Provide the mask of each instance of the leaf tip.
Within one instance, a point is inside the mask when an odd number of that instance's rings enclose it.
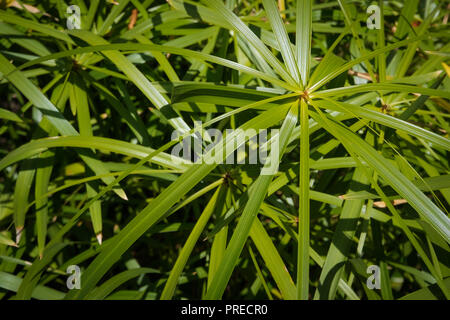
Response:
[[[22,231],[23,233],[24,227],[22,226],[18,227],[16,227],[16,241],[15,243],[17,248],[18,246],[22,236]]]
[[[103,237],[102,232],[98,233],[96,236],[97,240],[100,245],[102,244]]]

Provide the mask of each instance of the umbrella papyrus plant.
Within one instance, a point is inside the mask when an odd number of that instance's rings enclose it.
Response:
[[[76,2],[81,14],[79,23],[67,30],[67,4],[59,0],[56,8],[45,0],[28,7],[6,5],[0,12],[0,67],[2,103],[0,132],[7,138],[0,163],[2,200],[0,215],[0,295],[22,299],[161,299],[184,298],[354,299],[449,298],[449,258],[450,221],[447,214],[450,199],[448,119],[450,91],[445,6],[437,1],[398,2],[281,0],[243,1],[222,0],[194,1],[171,0],[167,3],[158,1]],[[226,161],[240,150],[242,159],[249,159],[251,148],[266,150],[277,170],[267,171],[269,164]],[[173,157],[173,148],[185,138],[201,152],[200,159]],[[65,270],[71,265],[81,265],[81,289],[69,290],[65,287]],[[373,290],[367,286],[367,266],[379,267],[380,289]],[[221,142],[213,144],[207,128],[223,132]],[[255,138],[262,129],[269,133],[266,144]],[[366,12],[370,5],[377,7],[375,17]],[[378,19],[369,28],[367,19]]]

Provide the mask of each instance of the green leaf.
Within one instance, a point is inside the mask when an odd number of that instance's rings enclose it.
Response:
[[[251,191],[249,191],[249,199],[245,206],[237,226],[228,245],[223,258],[223,262],[212,281],[206,295],[206,299],[219,299],[222,295],[234,269],[244,246],[255,218],[266,195],[268,188],[273,176],[273,172],[272,175],[260,175],[251,187]],[[285,150],[288,140],[297,121],[298,109],[298,104],[294,102],[284,122],[280,131],[279,146],[274,147],[279,149],[275,151],[272,148],[271,152],[277,152],[278,157],[274,161],[279,161]],[[268,166],[266,162],[265,167]]]
[[[297,61],[294,55],[290,41],[284,23],[276,6],[275,1],[269,0],[263,0],[264,7],[266,11],[275,36],[279,44],[280,50],[284,61],[286,66],[289,73],[296,82],[300,84],[299,70],[297,66]]]
[[[290,74],[286,72],[286,70],[284,67],[276,58],[272,53],[256,35],[251,31],[249,27],[244,24],[236,15],[219,0],[212,0],[208,2],[208,6],[216,10],[216,13],[224,19],[229,25],[232,28],[237,32],[257,50],[272,67],[287,83],[295,87],[296,83]]]
[[[194,227],[182,249],[169,276],[160,298],[162,300],[167,300],[172,298],[179,278],[194,247],[209,220],[217,205],[217,201],[220,194],[224,192],[223,185],[221,185],[212,196]]]
[[[281,292],[284,299],[288,300],[292,300],[296,298],[296,287],[286,267],[275,246],[258,218],[255,218],[249,234],[262,257],[267,268],[268,268]]]
[[[19,122],[23,122],[21,118],[16,114],[8,110],[0,108],[0,118],[2,119]]]
[[[445,298],[443,297],[442,297],[438,289],[437,285],[430,285],[430,286],[418,290],[412,293],[406,295],[400,298],[399,300],[439,300]],[[446,286],[450,291],[450,278],[446,278],[444,281],[446,285]]]
[[[64,298],[65,293],[58,291],[48,287],[42,286],[37,286],[32,293],[30,297],[40,300],[60,300]],[[9,291],[16,292],[20,286],[23,280],[19,277],[6,272],[0,271],[0,286],[1,288]]]
[[[7,76],[8,80],[16,86],[39,110],[52,124],[58,131],[62,135],[75,136],[79,135],[78,133],[51,102],[36,88],[32,82],[22,75],[20,71],[16,70],[12,64],[0,53],[0,72]],[[91,154],[88,151],[87,153],[80,155],[86,163],[91,167],[93,171],[99,174],[107,173],[107,172],[99,161],[93,158]],[[126,199],[126,193],[121,189],[119,188],[114,191],[121,197]],[[112,178],[107,177],[103,179],[105,183],[110,183]]]
[[[297,0],[296,17],[296,55],[298,63],[303,87],[306,87],[309,79],[310,66],[311,52],[312,24],[312,0]]]
[[[339,135],[339,139],[345,143],[346,147],[350,148],[356,154],[364,159],[384,180],[387,183],[408,201],[411,205],[420,215],[423,219],[432,225],[434,229],[446,239],[450,239],[450,219],[427,197],[410,181],[395,168],[387,165],[385,159],[380,155],[371,147],[365,143],[358,137],[345,128],[330,121],[326,124],[331,127],[334,132]],[[322,122],[317,116],[315,121]]]
[[[144,232],[161,218],[170,207],[174,204],[196,184],[215,168],[216,164],[204,164],[200,165],[195,165],[191,167],[147,206],[123,229],[119,233],[115,238],[113,249],[106,251],[102,251],[83,274],[82,281],[87,284],[78,291],[69,293],[67,298],[74,299],[81,298],[86,295],[107,271],[120,257]],[[266,112],[254,118],[240,128],[244,130],[251,128],[256,130],[260,128],[265,128],[277,122],[283,117],[284,113],[274,109]],[[224,141],[225,146],[231,144],[233,148],[228,147],[228,150],[236,148],[234,145],[235,134],[230,134]],[[205,157],[211,157],[212,152],[221,152],[224,148],[223,144],[219,144],[209,152]]]
[[[133,269],[125,271],[119,274],[112,277],[106,281],[100,286],[94,289],[91,294],[86,297],[87,299],[92,300],[102,300],[104,299],[124,283],[132,279],[144,274],[151,273],[160,273],[156,270],[151,268],[136,268],[138,269]]]

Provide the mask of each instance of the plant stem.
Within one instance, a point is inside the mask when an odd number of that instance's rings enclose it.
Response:
[[[297,282],[298,295],[297,298],[303,300],[308,300],[309,292],[309,239],[310,235],[309,226],[309,176],[309,130],[308,107],[306,101],[302,98],[300,106],[300,124],[301,128],[300,141],[300,164],[299,187],[299,216],[298,249]]]

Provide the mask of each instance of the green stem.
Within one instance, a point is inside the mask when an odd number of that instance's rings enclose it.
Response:
[[[310,236],[309,225],[309,182],[310,178],[309,171],[309,130],[308,107],[306,101],[302,98],[300,106],[300,124],[301,128],[300,143],[300,164],[299,187],[299,216],[298,249],[297,281],[298,295],[298,299],[304,300],[308,300],[309,294],[309,240]]]

